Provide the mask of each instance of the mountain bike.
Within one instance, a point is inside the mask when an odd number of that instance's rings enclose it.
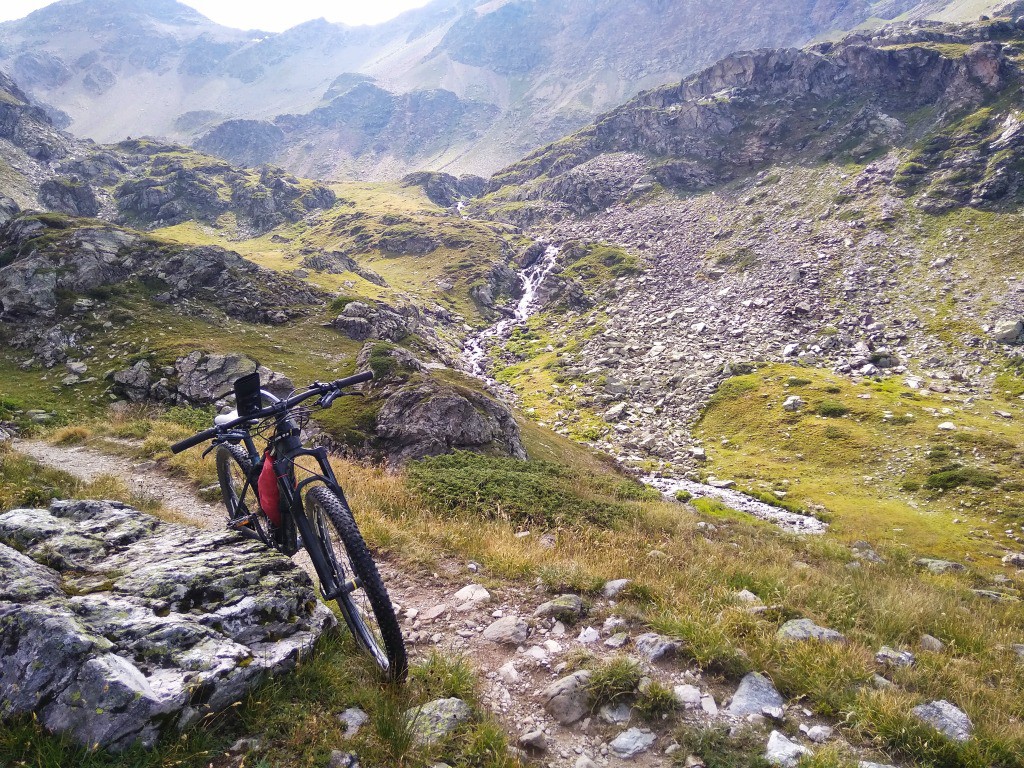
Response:
[[[340,396],[363,394],[345,389],[373,378],[370,371],[328,383],[317,382],[284,400],[261,388],[258,371],[234,382],[236,410],[215,417],[214,426],[170,447],[176,454],[211,439],[212,443],[203,456],[214,450],[219,484],[227,511],[229,528],[292,557],[304,548],[319,579],[320,590],[325,601],[336,601],[359,646],[371,656],[388,680],[403,681],[407,672],[407,657],[399,623],[375,563],[359,531],[343,491],[329,463],[326,447],[306,448],[300,435],[313,410],[300,404],[317,396],[315,407],[328,408]],[[260,454],[253,436],[266,440],[266,449]],[[313,459],[317,467],[309,468],[301,460]]]

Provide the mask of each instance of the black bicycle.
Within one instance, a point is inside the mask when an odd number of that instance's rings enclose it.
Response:
[[[290,557],[305,549],[318,576],[323,599],[336,601],[358,644],[368,652],[389,680],[400,681],[407,675],[407,656],[397,617],[375,563],[359,531],[343,491],[329,463],[326,448],[304,448],[300,435],[311,414],[311,407],[300,407],[303,402],[318,396],[315,407],[328,408],[340,396],[362,394],[345,389],[373,378],[370,371],[328,383],[315,383],[307,389],[283,400],[262,389],[258,372],[235,381],[236,411],[215,417],[214,426],[170,447],[175,454],[212,439],[208,452],[215,451],[217,473],[228,516],[229,528],[278,550]],[[266,450],[260,455],[253,436],[267,439]],[[305,456],[316,460],[316,470],[296,462]]]

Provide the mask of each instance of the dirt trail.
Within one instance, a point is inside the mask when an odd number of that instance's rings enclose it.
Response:
[[[14,445],[15,450],[33,458],[46,466],[64,471],[85,482],[91,482],[103,476],[113,476],[125,483],[131,491],[144,498],[157,500],[168,510],[181,517],[182,521],[203,529],[214,529],[223,524],[222,507],[201,500],[192,485],[161,470],[155,462],[149,461],[140,462],[126,457],[113,455],[83,446],[59,446],[39,441],[18,440]]]

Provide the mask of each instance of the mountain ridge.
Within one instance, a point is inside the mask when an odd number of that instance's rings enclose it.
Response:
[[[820,35],[868,21],[875,13],[912,13],[920,4],[907,0],[879,4],[858,0],[802,0],[801,5],[688,2],[681,4],[634,0],[629,4],[520,0],[483,6],[468,0],[438,0],[374,27],[348,27],[314,19],[277,35],[233,30],[178,9],[173,0],[155,6],[166,23],[147,22],[144,12],[116,0],[68,0],[0,27],[0,66],[7,66],[36,98],[69,114],[77,134],[108,142],[130,135],[152,135],[180,142],[193,141],[226,123],[237,134],[249,126],[265,137],[267,122],[287,125],[332,104],[331,84],[347,73],[370,78],[399,107],[396,127],[413,122],[428,139],[425,152],[380,159],[378,150],[351,153],[348,123],[323,126],[315,133],[291,130],[267,159],[302,174],[316,168],[318,175],[390,179],[420,168],[486,175],[528,151],[573,130],[642,89],[677,79],[739,48],[804,44]],[[450,93],[463,116],[454,120],[449,109],[422,112],[402,107],[415,92]],[[74,28],[60,20],[79,7],[87,10],[98,39],[86,46],[69,38]],[[243,133],[231,143],[241,146],[260,144]],[[338,160],[323,160],[323,148],[330,147]],[[415,146],[418,135],[409,132],[404,143]],[[234,161],[244,155],[225,147]],[[453,134],[450,146],[438,141]]]

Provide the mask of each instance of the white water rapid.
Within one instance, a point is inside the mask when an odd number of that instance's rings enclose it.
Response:
[[[495,383],[489,376],[487,363],[488,349],[492,346],[508,339],[513,329],[525,323],[539,308],[538,294],[543,282],[555,267],[559,250],[558,246],[549,244],[542,256],[522,273],[523,293],[512,315],[503,319],[486,329],[467,338],[462,357],[462,367],[471,374],[484,379],[491,383]]]

